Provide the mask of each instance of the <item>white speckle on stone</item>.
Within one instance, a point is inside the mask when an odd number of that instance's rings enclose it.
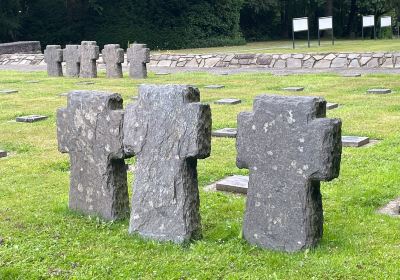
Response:
[[[165,227],[164,223],[162,224],[161,225],[159,229],[161,230],[159,231],[164,231]]]
[[[93,205],[90,205],[89,208],[90,211],[93,211]]]
[[[111,120],[109,116],[107,114],[106,120],[109,121]]]
[[[80,184],[78,184],[77,188],[79,192],[83,192],[83,186]]]
[[[176,154],[175,159],[179,160],[180,158],[178,154],[177,156]]]
[[[149,201],[149,204],[151,208],[154,208],[154,205],[152,201]]]
[[[302,154],[304,152],[304,148],[301,146],[299,146],[298,149]]]
[[[139,123],[137,121],[135,124],[135,127],[139,127]]]
[[[88,132],[87,136],[89,140],[92,140],[93,138],[93,134],[92,130],[88,130]]]
[[[261,205],[261,203],[257,201],[255,204],[255,207],[260,207]]]
[[[265,133],[267,133],[269,128],[273,126],[275,124],[275,120],[272,121],[268,123],[268,122],[264,124],[264,129]]]
[[[252,130],[256,130],[256,126],[254,124],[252,127]]]
[[[287,118],[287,122],[290,124],[292,124],[296,122],[296,121],[293,117],[293,113],[290,109],[290,111],[288,111],[289,117]]]
[[[253,235],[255,239],[258,239],[259,238],[258,234],[255,234]]]
[[[134,144],[135,147],[137,144],[136,140],[133,144]]]
[[[303,170],[302,169],[298,169],[297,172],[297,173],[301,175],[302,173],[303,175]]]
[[[275,164],[273,167],[272,165],[272,169],[276,171],[278,170],[278,168]]]
[[[137,214],[133,215],[132,219],[133,217],[133,220],[136,220],[140,218],[141,217]]]
[[[257,193],[256,196],[257,198],[261,198],[261,194],[259,193]]]
[[[109,145],[108,144],[105,146],[105,150],[108,152],[111,152],[111,149]]]
[[[291,164],[291,165],[294,169],[295,167],[296,169],[297,163],[296,161],[292,161]]]
[[[144,139],[143,136],[140,136],[139,139],[141,141],[145,140]]]
[[[304,165],[303,167],[303,171],[304,169],[305,171],[309,169],[309,166],[308,165]]]
[[[258,169],[255,165],[253,168],[254,171],[257,171]]]
[[[299,141],[300,143],[304,143],[305,141],[305,139],[304,138],[300,138]]]
[[[102,106],[98,106],[97,110],[98,109],[100,111],[101,111],[105,108]]]
[[[300,241],[296,242],[300,245],[303,243]]]
[[[273,152],[272,151],[268,151],[267,154],[271,156],[273,155]]]

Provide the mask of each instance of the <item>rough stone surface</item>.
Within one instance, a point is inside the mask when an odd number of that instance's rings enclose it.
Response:
[[[390,202],[385,206],[379,209],[378,212],[378,213],[395,217],[399,217],[400,215],[400,197]]]
[[[3,158],[8,156],[8,155],[7,151],[1,150],[0,151],[0,158]]]
[[[124,116],[122,99],[120,95],[94,91],[71,91],[68,96],[68,107],[57,110],[57,130],[59,151],[63,153],[70,153],[71,167],[69,201],[69,209],[89,215],[95,215],[107,220],[115,220],[127,217],[129,213],[129,206],[127,182],[127,176],[124,159],[123,138],[123,120]]]
[[[136,79],[140,79],[147,78],[147,65],[150,61],[150,49],[146,47],[148,46],[145,44],[132,44],[130,48],[128,48],[127,53],[127,62],[128,60],[130,66],[129,69],[129,76],[132,78]]]
[[[6,90],[0,90],[0,95],[4,95],[9,94],[18,93],[18,91],[16,90],[4,89]]]
[[[303,91],[304,89],[304,87],[287,87],[282,89],[285,91],[291,91],[296,92]]]
[[[242,100],[233,98],[228,98],[226,99],[222,99],[215,101],[215,104],[224,105],[231,105],[240,104]]]
[[[212,132],[212,136],[215,137],[223,137],[232,138],[236,138],[237,134],[237,129],[235,128],[224,128],[222,129],[216,130]]]
[[[201,233],[201,226],[199,208],[199,198],[197,176],[197,159],[209,157],[211,150],[211,113],[209,105],[200,104],[200,94],[199,90],[190,86],[174,85],[142,85],[139,89],[139,100],[127,106],[124,127],[124,142],[126,154],[136,156],[136,171],[133,187],[132,208],[129,229],[129,233],[137,233],[143,237],[163,241],[171,241],[179,243],[200,237]]]
[[[64,61],[66,64],[66,76],[69,77],[79,77],[80,73],[80,60],[81,62],[80,46],[78,45],[66,45],[66,47],[63,51],[63,57]]]
[[[32,54],[41,53],[41,45],[39,41],[22,41],[18,42],[4,43],[0,44],[0,55],[5,54]]]
[[[103,50],[102,51],[102,55],[104,62],[106,65],[106,74],[108,78],[122,78],[123,76],[122,68],[122,64],[124,61],[124,51],[120,46],[119,44],[107,44],[109,45],[105,45]]]
[[[97,59],[99,59],[99,47],[98,47],[96,42],[94,41],[82,41],[80,48],[81,63],[80,66],[80,77],[83,78],[97,78]]]
[[[16,118],[16,122],[22,122],[31,123],[36,122],[47,119],[48,118],[47,116],[35,115],[31,115],[27,116],[23,116],[19,117]]]
[[[221,191],[237,193],[243,194],[247,194],[249,180],[248,176],[235,175],[223,179],[217,182],[216,185],[216,190]]]
[[[368,92],[366,93],[371,94],[390,94],[392,91],[389,89],[370,89],[366,91]]]
[[[63,58],[63,52],[60,45],[48,45],[45,50],[44,53],[44,59],[47,65],[47,70],[48,76],[53,77],[58,77],[63,76],[62,66]]]
[[[370,141],[371,140],[367,137],[348,136],[344,136],[343,135],[342,140],[343,147],[360,147],[365,145],[369,143]]]
[[[250,177],[243,231],[244,238],[252,244],[271,249],[291,252],[313,246],[321,239],[323,230],[323,215],[320,185],[320,180],[331,180],[339,175],[341,155],[341,121],[336,119],[325,119],[326,103],[322,98],[310,97],[291,97],[264,95],[255,99],[253,112],[240,113],[238,117],[237,156],[237,167],[249,169]]]

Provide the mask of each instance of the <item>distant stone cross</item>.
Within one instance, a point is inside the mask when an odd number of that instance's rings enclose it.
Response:
[[[66,45],[66,47],[63,51],[63,56],[66,63],[66,76],[71,77],[79,77],[80,71],[80,63],[81,59],[80,50],[80,46],[78,45]]]
[[[197,159],[205,158],[210,155],[211,145],[211,113],[209,105],[200,105],[200,94],[198,89],[189,86],[169,85],[160,86],[152,85],[142,85],[139,89],[139,100],[127,107],[124,124],[124,140],[125,152],[129,155],[135,155],[137,160],[133,190],[132,207],[129,232],[138,234],[144,237],[162,241],[171,241],[180,243],[199,237],[201,233],[201,226],[199,210],[199,197],[197,175]]]
[[[63,58],[63,52],[60,45],[48,45],[45,50],[44,53],[44,59],[47,65],[47,71],[49,76],[54,77],[58,77],[63,76],[62,66]]]
[[[110,45],[105,45],[103,51],[102,49],[102,53],[103,59],[106,65],[106,69],[107,77],[110,78],[122,78],[123,76],[122,68],[122,64],[124,61],[124,51],[120,46],[119,44],[108,44]]]
[[[57,111],[57,127],[59,151],[70,155],[71,165],[69,202],[70,209],[90,215],[96,215],[108,220],[115,220],[128,216],[129,210],[126,170],[124,159],[122,126],[123,122],[123,100],[118,94],[110,94],[105,92],[87,91],[73,91],[68,94],[68,107]]]
[[[237,153],[237,167],[250,169],[250,177],[243,229],[244,238],[252,244],[271,249],[283,251],[295,251],[315,245],[322,236],[323,228],[323,215],[320,185],[320,180],[331,180],[339,175],[341,155],[341,121],[336,119],[326,119],[326,103],[323,99],[311,97],[294,97],[272,96],[265,95],[256,98],[254,104],[254,112],[250,113],[245,112],[238,115]]]
[[[132,44],[130,48],[128,48],[127,53],[127,59],[130,64],[129,69],[129,74],[131,78],[135,78],[139,79],[148,77],[147,76],[147,68],[146,64],[150,62],[150,49],[146,47],[148,46],[145,44]]]
[[[99,47],[98,47],[96,42],[94,41],[83,41],[81,44],[80,48],[81,60],[80,77],[85,78],[96,78],[97,76],[97,62],[96,62],[99,57]]]

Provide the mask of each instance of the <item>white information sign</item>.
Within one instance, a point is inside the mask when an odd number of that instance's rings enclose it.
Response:
[[[320,17],[319,20],[319,30],[328,30],[333,29],[333,21],[332,17]]]
[[[293,21],[293,31],[295,32],[304,31],[308,31],[308,18],[306,17],[302,18],[294,18]]]
[[[383,16],[383,18],[382,16],[380,20],[381,22],[381,27],[391,27],[392,25],[392,18],[389,16]]]
[[[374,15],[370,15],[368,16],[363,16],[363,27],[371,27],[375,26],[375,17]]]

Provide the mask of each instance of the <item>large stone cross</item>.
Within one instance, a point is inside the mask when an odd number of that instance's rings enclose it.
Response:
[[[66,47],[63,51],[63,56],[64,60],[66,63],[66,76],[71,77],[79,77],[80,71],[80,60],[81,62],[80,46],[78,45],[66,45]]]
[[[132,44],[130,48],[128,48],[127,53],[127,59],[130,65],[129,66],[129,74],[131,78],[141,79],[147,77],[147,68],[146,64],[150,62],[150,49],[146,47],[148,46],[145,44]]]
[[[270,96],[266,95],[257,97],[254,102],[254,112],[250,113],[245,112],[238,115],[237,153],[237,167],[250,169],[250,176],[246,209],[243,228],[244,238],[251,243],[266,248],[284,251],[295,251],[315,245],[322,236],[323,226],[323,214],[320,187],[320,180],[331,180],[339,175],[341,155],[341,121],[336,119],[326,119],[326,103],[322,98],[306,97],[296,97]]]
[[[121,65],[124,61],[124,51],[120,46],[119,44],[108,44],[110,45],[105,45],[103,51],[102,49],[102,54],[103,60],[106,66],[106,71],[108,79],[109,78],[123,78],[122,65]]]
[[[96,78],[97,76],[97,62],[96,62],[99,57],[99,47],[98,47],[96,42],[94,41],[83,41],[81,44],[80,48],[81,60],[80,77],[85,78]]]
[[[44,53],[44,59],[47,65],[47,71],[49,76],[54,77],[58,77],[63,76],[62,66],[63,58],[63,52],[60,45],[47,45],[45,50]]]
[[[199,209],[199,197],[197,175],[197,159],[209,157],[211,148],[211,113],[209,105],[200,104],[200,94],[198,89],[189,86],[173,85],[158,86],[154,85],[142,85],[139,89],[139,100],[127,107],[124,123],[124,143],[126,155],[136,155],[136,169],[133,191],[131,216],[129,229],[129,233],[137,233],[141,236],[162,241],[170,241],[181,243],[199,237],[201,233],[201,227]]]
[[[73,91],[68,94],[68,107],[57,111],[57,128],[59,151],[70,155],[71,165],[69,202],[70,209],[90,215],[96,215],[108,220],[114,220],[127,217],[129,212],[127,181],[123,147],[123,132],[122,128],[124,115],[122,98],[117,94],[110,94],[105,92],[87,91]]]

